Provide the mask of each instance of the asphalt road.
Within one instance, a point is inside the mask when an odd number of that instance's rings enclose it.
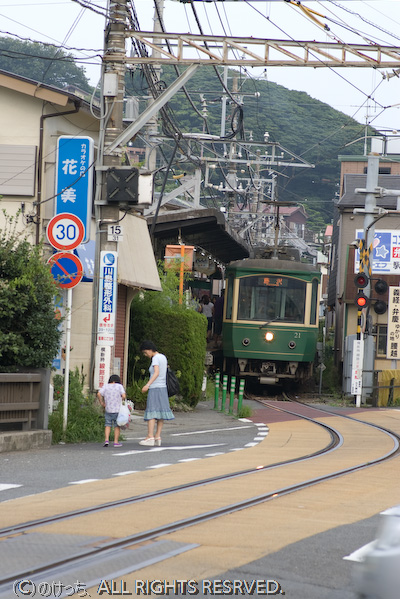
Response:
[[[44,492],[73,484],[83,485],[87,482],[120,476],[152,468],[161,468],[170,464],[201,459],[214,455],[241,450],[259,443],[267,434],[268,428],[249,421],[243,422],[233,417],[213,410],[211,402],[201,402],[193,412],[179,412],[175,414],[175,420],[164,424],[162,447],[144,447],[139,445],[139,441],[145,438],[147,427],[141,415],[135,415],[128,430],[123,432],[124,438],[122,448],[114,448],[112,444],[106,449],[102,443],[62,444],[52,446],[48,449],[41,449],[0,454],[0,502],[28,495]]]

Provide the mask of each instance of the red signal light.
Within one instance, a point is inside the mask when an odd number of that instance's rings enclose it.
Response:
[[[361,272],[355,276],[354,280],[354,284],[359,288],[366,288],[369,282],[369,278],[365,273]]]
[[[369,302],[369,298],[362,292],[359,292],[356,298],[355,302],[359,309],[362,309],[368,306]]]

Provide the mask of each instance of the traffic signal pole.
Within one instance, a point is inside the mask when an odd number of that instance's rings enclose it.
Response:
[[[365,203],[364,226],[364,237],[360,246],[360,272],[364,272],[368,278],[368,283],[364,290],[365,296],[371,297],[371,287],[370,280],[372,272],[373,247],[375,228],[374,223],[377,215],[376,196],[376,189],[378,185],[379,163],[379,154],[371,153],[368,157]],[[362,349],[362,374],[361,393],[357,394],[356,399],[356,407],[366,403],[367,388],[366,381],[366,373],[371,372],[371,381],[374,368],[374,355],[372,351],[366,351],[365,342],[365,336],[371,335],[371,331],[367,325],[367,320],[369,312],[369,304],[364,310],[364,331],[360,331],[360,337]],[[357,340],[359,334],[358,332],[359,326],[357,326]]]

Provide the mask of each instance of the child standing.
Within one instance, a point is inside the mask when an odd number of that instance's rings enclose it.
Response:
[[[105,407],[105,438],[104,447],[109,447],[109,438],[112,426],[114,426],[114,447],[120,447],[123,445],[119,442],[120,428],[116,423],[122,400],[126,398],[126,393],[119,376],[114,374],[110,376],[108,383],[105,385],[98,391],[97,396],[102,406]]]

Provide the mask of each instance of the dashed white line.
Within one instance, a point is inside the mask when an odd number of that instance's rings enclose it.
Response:
[[[23,485],[17,484],[7,484],[3,483],[5,484],[0,484],[0,491],[3,491],[15,488],[21,487]]]
[[[123,476],[139,472],[140,471],[124,471],[126,472],[121,472],[113,474],[113,476]]]
[[[84,484],[88,483],[95,482],[99,481],[101,479],[84,479],[84,480],[69,482],[69,484],[76,484],[76,485],[80,484]]]

